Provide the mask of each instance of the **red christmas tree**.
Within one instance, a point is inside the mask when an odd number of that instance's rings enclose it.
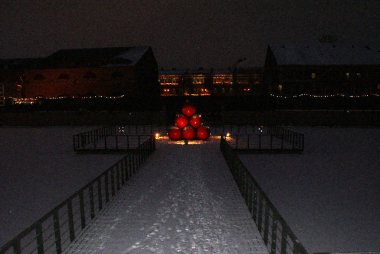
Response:
[[[182,108],[182,114],[177,114],[176,116],[175,125],[169,129],[168,135],[171,140],[182,140],[180,139],[189,140],[197,139],[200,140],[206,140],[210,135],[210,130],[208,126],[203,126],[202,118],[200,114],[196,114],[196,107],[190,103],[186,103]]]

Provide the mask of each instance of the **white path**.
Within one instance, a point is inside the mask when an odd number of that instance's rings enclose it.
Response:
[[[233,253],[268,253],[266,248],[249,213],[219,150],[219,142],[215,140],[201,145],[193,145],[169,144],[163,140],[157,144],[157,150],[110,204],[79,236],[69,247],[66,253]]]

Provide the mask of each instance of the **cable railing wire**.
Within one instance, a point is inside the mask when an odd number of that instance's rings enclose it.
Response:
[[[79,233],[105,206],[119,191],[132,175],[136,173],[139,167],[149,156],[155,149],[155,140],[154,136],[150,136],[137,147],[134,152],[129,153],[88,184],[86,185],[45,215],[30,226],[25,229],[15,237],[0,248],[0,254],[4,254],[13,253],[17,254],[34,252],[39,254],[50,253],[62,253],[65,243],[73,241]],[[52,225],[46,225],[48,219]],[[23,242],[27,239],[27,245]],[[64,218],[59,215],[65,214]]]
[[[221,139],[220,148],[241,193],[263,239],[271,254],[307,254],[306,250],[292,231],[288,225],[262,189],[238,157],[238,153],[234,150],[222,135]],[[282,230],[279,232],[279,226]]]

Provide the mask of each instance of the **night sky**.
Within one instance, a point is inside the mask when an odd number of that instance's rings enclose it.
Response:
[[[240,58],[248,58],[242,65],[258,66],[263,65],[267,43],[314,42],[323,35],[328,34],[336,38],[338,43],[369,45],[380,50],[380,0],[279,0],[260,1],[250,0],[114,0],[101,1],[97,0],[0,0],[0,58],[13,58],[44,57],[59,49],[68,48],[106,47],[144,45],[152,46],[160,67],[167,68],[230,67]]]

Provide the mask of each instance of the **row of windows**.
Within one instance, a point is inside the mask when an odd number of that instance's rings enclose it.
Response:
[[[86,72],[83,76],[83,78],[90,79],[94,79],[97,77],[95,73],[91,72]],[[113,78],[120,78],[124,77],[124,74],[122,72],[116,71],[111,74],[112,79]],[[67,80],[70,78],[69,74],[65,73],[61,73],[58,77],[57,79],[62,80]],[[45,80],[45,76],[41,74],[36,74],[33,79],[36,80]]]
[[[212,91],[215,93],[231,93],[234,91],[230,88],[215,88],[211,90],[206,88],[199,88],[193,90],[193,93],[208,94]],[[163,88],[161,93],[164,94],[176,94],[180,91],[178,89],[174,88]],[[249,93],[251,90],[251,88],[243,88],[238,91]],[[186,89],[185,89],[184,93],[190,93],[190,91]]]
[[[354,77],[361,78],[361,73],[357,72],[356,73],[352,73],[346,72],[345,75],[346,78],[349,79]],[[313,72],[312,72],[310,77],[312,78],[310,79],[316,79],[317,77],[317,73]]]

